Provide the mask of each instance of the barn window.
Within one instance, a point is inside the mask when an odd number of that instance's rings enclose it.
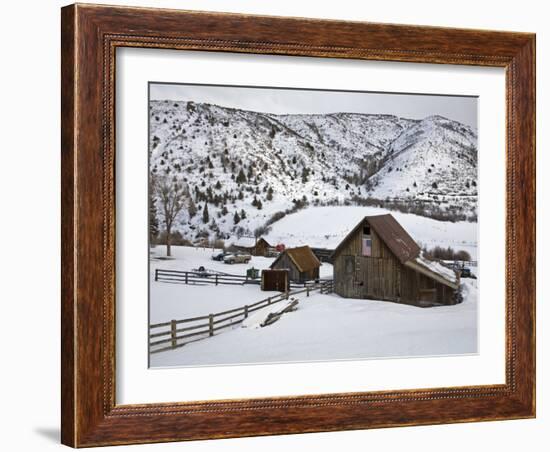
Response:
[[[363,230],[363,235],[369,235],[369,237],[371,233],[370,226],[371,225],[366,224],[368,225],[364,225]]]
[[[372,239],[370,238],[363,238],[362,241],[362,255],[365,256],[371,256],[372,254]]]

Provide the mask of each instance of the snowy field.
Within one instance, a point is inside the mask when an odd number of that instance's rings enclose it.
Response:
[[[174,319],[179,319],[200,316],[242,306],[280,293],[278,292],[264,292],[260,291],[259,285],[249,285],[237,286],[229,285],[209,286],[188,285],[177,283],[155,282],[154,278],[155,268],[171,270],[190,271],[202,266],[206,269],[245,276],[247,268],[267,269],[274,259],[254,256],[248,264],[236,264],[230,265],[210,259],[214,251],[208,248],[200,248],[172,246],[173,260],[161,260],[151,259],[150,264],[150,324],[159,323]],[[320,271],[320,277],[332,277],[332,265],[323,262]],[[166,255],[165,246],[158,246],[152,249],[152,257]]]
[[[477,353],[477,280],[464,280],[463,285],[464,302],[454,306],[429,308],[420,308],[381,301],[345,299],[334,294],[326,295],[298,296],[299,301],[298,310],[284,314],[276,323],[262,328],[236,327],[211,338],[186,345],[178,349],[151,355],[151,367],[178,366],[189,366],[331,360],[468,354]]]
[[[445,247],[450,246],[456,250],[464,250],[470,253],[472,260],[477,260],[477,238],[478,227],[477,223],[467,222],[444,222],[417,215],[403,213],[375,207],[349,206],[331,206],[327,207],[311,207],[286,216],[273,225],[270,233],[265,237],[269,243],[283,243],[289,247],[307,244],[312,247],[316,247],[334,249],[349,232],[363,217],[371,215],[392,214],[395,218],[419,245],[431,248],[438,245]]]
[[[151,367],[187,366],[327,360],[460,354],[477,353],[477,280],[464,279],[462,283],[463,303],[450,307],[420,308],[381,301],[346,299],[334,294],[322,295],[317,292],[306,298],[305,293],[297,296],[299,303],[297,311],[284,314],[277,323],[258,329],[236,327],[219,333],[214,337],[188,344],[181,348],[151,355]],[[234,286],[222,285],[197,286],[174,283],[154,282],[154,268],[191,270],[201,265],[208,269],[242,275],[251,265],[259,269],[268,267],[272,259],[253,256],[252,263],[229,265],[209,260],[213,250],[187,247],[173,247],[174,260],[151,260],[151,290],[150,321],[154,323],[209,314],[249,304],[277,293],[262,292],[257,285]],[[322,275],[332,274],[332,265],[322,264]],[[152,253],[164,254],[164,247],[157,247]]]
[[[445,307],[421,308],[382,301],[346,299],[334,294],[322,295],[316,292],[307,298],[304,293],[297,296],[299,302],[297,311],[286,313],[274,324],[260,328],[247,328],[236,326],[232,329],[223,330],[213,337],[188,344],[178,349],[151,355],[151,367],[188,366],[305,361],[468,354],[477,353],[477,280],[462,279],[463,304]],[[277,294],[273,292],[261,292],[259,285],[210,285],[198,286],[154,281],[155,268],[190,271],[202,266],[212,271],[243,275],[250,266],[260,270],[268,268],[274,259],[253,256],[250,263],[229,265],[211,260],[213,249],[173,246],[173,259],[159,260],[166,253],[165,247],[160,245],[151,250],[150,273],[150,323],[162,323],[170,320],[201,316],[243,306]],[[312,207],[287,216],[274,224],[267,238],[270,243],[283,243],[288,247],[306,244],[316,247],[334,248],[364,216],[388,213],[385,209],[365,207]],[[416,215],[391,212],[417,242],[430,247],[438,245],[468,251],[473,259],[477,259],[477,224],[462,222],[454,223],[438,221]],[[322,278],[332,277],[332,265],[323,263],[320,272]],[[263,311],[257,311],[259,318]]]

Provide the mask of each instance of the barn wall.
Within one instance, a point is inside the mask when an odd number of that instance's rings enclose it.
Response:
[[[334,270],[335,292],[342,296],[349,298],[371,298],[398,301],[400,289],[400,269],[401,265],[387,246],[371,228],[372,249],[370,257],[362,256],[362,246],[363,224],[354,233],[337,253],[334,258]],[[350,267],[354,268],[350,273]]]
[[[454,303],[454,295],[455,291],[451,288],[409,268],[402,266],[401,290],[403,303],[419,305],[422,301],[435,302],[448,305]]]
[[[302,275],[292,261],[289,256],[285,253],[283,253],[273,268],[278,269],[289,269],[289,276],[291,281],[302,281]]]
[[[371,229],[372,246],[372,257],[362,256],[362,245],[361,241],[363,233],[362,224],[334,256],[334,285],[336,293],[347,298],[381,299],[408,304],[419,305],[421,301],[429,301],[447,304],[454,304],[454,291],[450,288],[401,264],[388,247],[373,229]]]
[[[302,282],[319,278],[319,267],[318,267],[306,272],[300,272],[288,255],[285,253],[280,256],[280,257],[276,264],[273,267],[273,269],[289,269],[289,274],[290,280],[296,282]]]
[[[266,241],[262,239],[258,240],[258,241],[253,249],[253,255],[258,256],[265,256],[268,248],[267,242],[264,242]]]

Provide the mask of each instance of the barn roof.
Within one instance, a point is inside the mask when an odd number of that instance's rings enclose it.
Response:
[[[455,289],[458,288],[460,280],[458,275],[455,271],[444,266],[438,262],[428,260],[422,255],[420,247],[391,214],[383,214],[385,215],[367,216],[362,219],[342,241],[334,251],[333,256],[338,252],[366,221],[375,231],[398,259],[404,265],[435,280]]]
[[[383,214],[385,215],[365,216],[340,243],[333,254],[336,254],[343,245],[349,240],[366,221],[375,231],[398,259],[403,264],[407,261],[414,259],[420,254],[420,248],[414,240],[396,220],[391,214]]]
[[[454,289],[458,289],[460,282],[459,273],[447,267],[436,261],[431,261],[427,259],[421,254],[414,259],[405,263],[405,266],[410,268],[431,278]]]
[[[306,272],[318,268],[321,264],[319,260],[313,252],[310,247],[306,245],[301,247],[291,248],[287,249],[277,257],[270,267],[273,268],[276,264],[282,257],[284,254],[288,255],[290,259],[298,269],[301,272]]]

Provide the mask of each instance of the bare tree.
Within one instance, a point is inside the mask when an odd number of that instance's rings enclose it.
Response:
[[[166,250],[167,256],[171,256],[171,243],[172,227],[177,217],[186,205],[187,202],[190,197],[187,185],[177,181],[177,179],[168,175],[156,176],[152,181],[155,193],[160,203],[160,206],[163,214],[166,231]]]

